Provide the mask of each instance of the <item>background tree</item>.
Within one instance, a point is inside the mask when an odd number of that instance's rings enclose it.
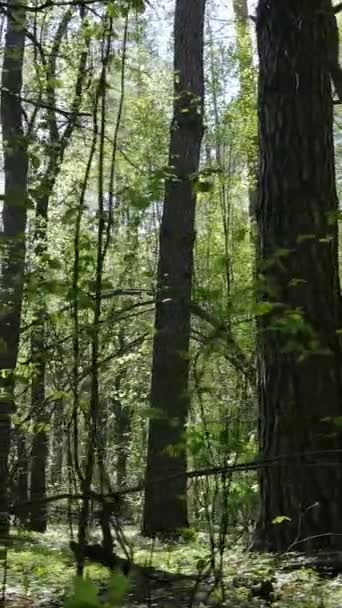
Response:
[[[21,93],[25,40],[25,31],[26,15],[23,7],[17,7],[15,1],[8,4],[8,14],[6,22],[6,34],[2,68],[1,111],[2,136],[4,160],[5,186],[2,211],[0,304],[1,308],[0,331],[0,368],[1,372],[0,385],[0,542],[6,538],[9,520],[8,507],[8,462],[10,447],[11,425],[11,415],[15,411],[14,400],[14,377],[18,353],[24,276],[27,205],[27,175],[28,167],[27,140],[23,130]]]
[[[174,111],[171,127],[169,163],[169,174],[166,184],[165,199],[160,231],[159,260],[157,277],[156,310],[150,403],[155,412],[149,423],[148,449],[145,479],[146,484],[144,510],[143,532],[148,535],[160,534],[166,535],[188,526],[187,502],[185,426],[189,409],[189,390],[188,381],[189,365],[190,309],[192,282],[195,211],[201,143],[203,131],[204,78],[203,67],[203,40],[205,0],[177,0],[175,12],[174,35]],[[164,482],[162,492],[157,481],[164,478],[175,477]]]
[[[50,53],[41,66],[46,72],[46,79],[41,84],[41,98],[46,97],[46,102],[49,109],[46,115],[46,122],[48,136],[40,146],[40,155],[44,158],[45,168],[36,176],[35,199],[36,212],[34,234],[34,252],[33,261],[35,290],[43,292],[37,299],[32,311],[34,321],[31,332],[31,363],[33,367],[31,393],[33,417],[36,428],[32,442],[31,459],[31,497],[33,501],[30,518],[30,526],[32,530],[44,532],[47,526],[47,513],[43,502],[46,496],[46,482],[49,444],[46,428],[51,419],[45,399],[46,347],[45,329],[47,308],[44,296],[44,284],[49,278],[47,274],[49,264],[48,247],[48,218],[50,201],[54,193],[54,187],[63,165],[64,156],[78,122],[86,73],[89,42],[84,39],[84,11],[80,11],[80,40],[76,40],[75,49],[80,53],[75,66],[74,91],[70,85],[71,97],[70,108],[65,111],[65,125],[61,125],[56,113],[57,93],[56,81],[58,68],[63,66],[63,42],[71,23],[75,26],[73,12],[69,7],[62,15],[52,40]],[[40,117],[39,110],[33,120],[37,121]],[[31,130],[34,127],[31,117]]]

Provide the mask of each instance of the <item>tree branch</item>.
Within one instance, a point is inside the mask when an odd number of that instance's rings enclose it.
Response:
[[[239,346],[236,341],[229,327],[195,302],[192,302],[190,308],[193,315],[205,321],[213,327],[215,331],[214,337],[219,337],[223,338],[234,359],[234,364],[240,371],[246,375],[252,386],[255,384],[255,371],[254,367]]]
[[[189,471],[185,473],[173,475],[168,475],[158,478],[154,478],[151,483],[156,484],[165,484],[166,481],[173,481],[181,476],[190,479],[223,475],[232,474],[236,472],[250,472],[259,470],[265,468],[277,466],[288,466],[292,463],[294,467],[303,466],[341,466],[342,449],[334,449],[330,450],[325,450],[301,452],[295,453],[290,455],[286,454],[276,457],[268,459],[259,458],[258,456],[254,459],[245,463],[222,466],[210,467]],[[91,489],[87,494],[79,493],[74,494],[66,493],[57,494],[51,496],[22,503],[15,503],[10,506],[9,512],[14,515],[33,504],[40,503],[46,504],[68,500],[78,501],[86,498],[95,500],[101,504],[105,503],[111,500],[118,500],[125,495],[139,493],[146,489],[146,484],[140,483],[125,489],[115,490],[109,494],[99,493]],[[334,456],[338,456],[334,461],[328,462],[320,460],[321,457]]]

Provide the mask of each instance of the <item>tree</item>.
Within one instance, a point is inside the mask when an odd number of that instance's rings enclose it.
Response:
[[[2,213],[0,299],[1,314],[0,329],[0,368],[1,372],[0,385],[0,542],[6,539],[9,524],[8,509],[8,459],[10,447],[11,415],[14,411],[14,376],[17,360],[19,340],[25,257],[25,238],[27,207],[27,170],[28,166],[27,141],[23,131],[22,118],[23,114],[21,100],[22,75],[25,41],[25,12],[22,5],[18,6],[15,0],[8,3],[7,27],[2,70],[1,116],[5,180],[5,189]]]
[[[245,123],[246,132],[245,139],[247,168],[248,172],[249,192],[249,209],[251,217],[253,220],[256,194],[257,171],[256,160],[256,134],[254,131],[254,113],[251,108],[255,105],[256,90],[255,81],[255,70],[253,64],[253,48],[251,32],[250,31],[247,0],[233,0],[233,5],[236,21],[236,40],[239,70],[240,94],[242,105],[241,111],[249,109]]]
[[[280,0],[260,0],[257,13],[258,50],[260,63],[259,84],[260,186],[257,210],[258,238],[257,268],[261,298],[259,305],[258,359],[260,426],[260,451],[263,459],[272,459],[274,466],[263,468],[260,476],[261,492],[261,513],[257,528],[257,546],[277,551],[285,550],[294,543],[297,549],[309,551],[324,547],[341,547],[341,519],[341,479],[340,456],[333,451],[339,447],[341,439],[337,423],[341,415],[340,351],[337,330],[341,327],[337,229],[338,200],[336,196],[333,138],[333,103],[328,61],[334,19],[330,0],[300,0],[285,3]]]
[[[186,491],[186,449],[184,436],[189,404],[188,383],[189,362],[190,308],[193,263],[194,227],[196,197],[195,190],[199,164],[201,142],[203,133],[203,110],[204,88],[203,65],[203,39],[205,0],[177,0],[174,29],[174,103],[169,155],[169,169],[171,174],[166,183],[164,207],[160,233],[160,244],[157,283],[156,308],[151,387],[151,408],[159,413],[151,418],[149,428],[143,531],[146,535],[167,535],[188,526]],[[176,477],[173,481],[162,479],[171,475]]]
[[[47,276],[48,232],[48,220],[50,200],[62,167],[65,154],[77,125],[85,79],[88,50],[88,44],[75,44],[81,51],[76,63],[74,89],[70,104],[71,106],[65,126],[61,129],[56,114],[56,75],[61,48],[75,12],[69,7],[60,20],[54,36],[48,62],[45,88],[49,106],[47,121],[49,136],[42,151],[46,160],[46,170],[38,183],[36,190],[36,223],[34,236],[37,271],[37,292],[39,296],[33,311],[35,318],[31,334],[31,357],[34,368],[31,391],[33,416],[36,427],[32,445],[31,462],[31,498],[33,499],[30,517],[30,528],[36,531],[45,532],[47,525],[47,512],[45,504],[46,492],[47,463],[49,450],[48,434],[46,429],[50,416],[45,402],[46,346],[46,293],[44,293],[44,282]],[[82,32],[85,12],[83,8],[80,12],[80,28]]]

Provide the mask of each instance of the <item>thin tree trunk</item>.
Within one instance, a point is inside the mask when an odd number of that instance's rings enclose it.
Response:
[[[233,8],[236,19],[236,39],[238,58],[239,72],[240,98],[242,99],[244,108],[248,113],[248,117],[246,117],[246,134],[245,143],[248,179],[249,203],[249,211],[251,219],[255,219],[255,208],[257,196],[257,154],[256,145],[257,139],[254,108],[256,99],[256,84],[255,69],[253,65],[253,46],[248,13],[248,5],[247,0],[233,0]]]
[[[22,83],[22,74],[25,40],[25,12],[22,4],[19,8],[14,0],[9,0],[8,7],[7,28],[3,61],[1,99],[1,116],[5,179],[5,193],[2,214],[1,249],[0,320],[0,368],[1,372],[0,387],[0,543],[6,539],[9,527],[8,506],[8,458],[10,446],[11,416],[14,410],[14,371],[16,366],[19,342],[25,256],[26,205],[27,173],[27,142],[24,135],[22,123],[22,110],[20,98]]]
[[[186,471],[185,427],[189,406],[188,384],[189,362],[190,307],[192,279],[195,209],[196,198],[194,187],[199,167],[200,150],[203,131],[203,109],[204,89],[203,66],[203,39],[205,0],[176,0],[174,63],[175,76],[174,91],[174,114],[171,130],[169,165],[174,176],[167,181],[164,208],[160,236],[160,244],[151,391],[151,406],[161,413],[150,420],[146,474],[146,486],[144,510],[143,531],[146,535],[168,535],[188,526],[187,501],[187,487],[184,475]],[[164,476],[177,475],[176,481],[163,481]]]
[[[57,64],[61,45],[73,16],[73,12],[69,7],[64,13],[57,28],[48,62],[48,67],[46,91],[50,105],[50,109],[47,115],[50,136],[46,151],[48,162],[47,169],[42,179],[38,190],[41,194],[36,201],[36,219],[35,236],[37,263],[39,267],[40,284],[44,285],[46,270],[44,260],[48,247],[48,218],[50,198],[61,169],[65,152],[76,126],[77,116],[80,105],[85,76],[85,69],[88,52],[87,46],[81,53],[79,62],[70,114],[66,127],[60,132],[56,119],[55,106],[56,91],[54,81],[56,77]],[[32,505],[30,523],[32,530],[44,532],[47,526],[47,513],[43,502],[46,496],[46,485],[49,443],[46,428],[50,417],[44,405],[45,397],[45,370],[46,366],[45,343],[45,327],[46,311],[45,294],[41,293],[36,306],[36,322],[32,330],[31,339],[31,358],[35,368],[35,373],[32,379],[32,407],[34,414],[34,420],[38,430],[34,436],[31,459],[31,491]],[[81,20],[81,29],[83,24],[84,14],[84,9],[82,9]]]
[[[34,377],[32,380],[31,393],[33,416],[35,427],[31,453],[31,476],[30,493],[32,503],[30,517],[30,529],[39,532],[45,532],[47,527],[47,512],[45,500],[46,496],[46,484],[48,449],[48,437],[46,427],[49,421],[49,417],[46,411],[45,400],[45,342],[43,329],[39,322],[39,327],[34,330],[31,339],[31,344],[32,360],[35,364]]]
[[[113,399],[113,409],[115,417],[115,429],[116,451],[117,458],[116,463],[116,479],[118,488],[124,488],[127,484],[127,467],[129,448],[131,437],[131,413],[126,406],[125,408],[119,399]]]
[[[224,238],[224,277],[226,290],[224,293],[224,302],[226,313],[227,323],[230,323],[231,291],[232,278],[231,249],[231,198],[226,178],[224,177],[226,172],[230,170],[229,153],[226,159],[225,146],[220,137],[221,119],[219,109],[218,86],[218,80],[215,67],[215,52],[213,34],[209,24],[208,29],[210,49],[210,62],[211,90],[215,130],[215,152],[217,165],[222,174],[219,181],[219,205],[221,212],[222,226]]]
[[[105,86],[112,33],[112,22],[108,21],[108,31],[104,30],[102,42],[102,66],[95,103],[99,103],[100,115],[100,127],[98,137],[99,144],[98,167],[98,214],[96,264],[94,295],[94,307],[92,323],[91,347],[90,382],[90,395],[89,410],[86,421],[86,440],[84,472],[80,481],[81,489],[84,496],[80,510],[78,524],[78,542],[80,546],[86,544],[88,533],[89,517],[91,509],[89,494],[96,470],[96,464],[98,464],[100,477],[104,474],[101,446],[99,451],[99,439],[98,426],[101,419],[101,405],[99,391],[99,365],[101,349],[101,317],[102,313],[101,298],[105,255],[111,228],[105,221],[104,204],[104,145],[106,133],[107,103],[106,88]],[[77,575],[83,575],[84,560],[81,555],[77,563]],[[103,527],[104,535],[109,531]],[[110,188],[114,187],[111,179]]]
[[[341,495],[341,456],[333,451],[341,446],[340,428],[335,424],[341,418],[341,358],[336,330],[341,327],[337,224],[338,202],[336,193],[333,139],[333,103],[327,58],[332,37],[331,0],[288,0],[260,0],[257,15],[258,46],[260,62],[259,91],[260,169],[260,189],[257,212],[258,230],[258,274],[262,276],[262,285],[264,314],[259,321],[258,355],[260,425],[260,448],[262,458],[278,460],[276,465],[263,469],[260,476],[262,509],[257,529],[257,546],[282,552],[292,546],[297,550],[312,551],[321,547],[342,548]]]
[[[52,459],[52,463],[50,473],[50,478],[51,484],[59,488],[62,485],[63,475],[64,451],[65,447],[64,442],[64,404],[62,399],[59,399],[55,404],[55,409],[53,419],[53,431],[51,451]]]
[[[27,505],[28,499],[28,453],[26,435],[25,431],[17,429],[16,436],[17,458],[17,473],[15,493],[15,502],[19,507],[24,504]],[[18,514],[18,519],[22,526],[26,527],[27,523],[27,508],[21,508]]]

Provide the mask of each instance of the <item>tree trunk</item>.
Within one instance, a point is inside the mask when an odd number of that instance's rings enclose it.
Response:
[[[20,98],[22,83],[22,73],[25,39],[25,13],[22,6],[16,6],[15,0],[9,0],[7,26],[2,73],[1,106],[1,117],[5,180],[5,192],[2,212],[0,300],[1,315],[0,320],[0,368],[1,372],[0,387],[0,542],[6,540],[9,526],[8,507],[8,458],[10,446],[11,416],[14,410],[14,371],[16,366],[19,340],[24,271],[25,251],[27,167],[27,142],[24,135],[22,123],[22,110]]]
[[[131,427],[131,413],[129,409],[123,406],[120,400],[115,398],[113,401],[113,409],[115,417],[115,428],[116,458],[116,480],[118,488],[123,488],[127,486],[127,465],[132,428]]]
[[[53,419],[53,430],[51,451],[52,461],[50,476],[51,483],[58,488],[60,488],[62,483],[63,477],[64,447],[64,404],[62,398],[55,402],[55,409]]]
[[[333,105],[329,70],[327,61],[332,25],[330,0],[260,0],[257,15],[258,48],[260,63],[259,85],[260,187],[257,212],[258,234],[257,268],[262,296],[258,337],[258,358],[261,458],[273,460],[273,465],[263,469],[260,476],[262,509],[257,528],[257,547],[282,552],[290,547],[309,552],[321,547],[342,548],[341,495],[341,456],[332,452],[341,446],[340,430],[333,420],[341,417],[340,352],[336,331],[340,326],[340,298],[337,225],[338,200],[336,196],[333,138]]]
[[[27,505],[29,497],[28,494],[28,453],[26,437],[26,432],[19,429],[17,429],[17,438],[16,442],[17,446],[17,473],[15,499],[15,503],[19,506],[20,510],[18,512],[18,520],[20,521],[21,525],[26,527],[27,523],[27,508],[21,507],[21,505]]]
[[[48,217],[50,198],[61,170],[65,152],[77,124],[77,114],[80,106],[85,74],[85,69],[88,52],[87,46],[80,55],[70,115],[64,130],[59,129],[54,109],[56,93],[54,84],[61,45],[73,15],[73,11],[69,7],[64,13],[57,28],[48,62],[48,76],[46,90],[51,107],[47,115],[47,120],[50,136],[46,151],[48,163],[38,189],[39,194],[36,201],[36,222],[34,239],[35,243],[36,262],[39,269],[39,282],[37,292],[46,279],[46,265],[43,259],[48,249]],[[33,441],[32,452],[31,477],[31,497],[33,501],[30,522],[32,530],[44,532],[47,526],[47,512],[43,502],[46,497],[46,484],[49,442],[45,428],[49,420],[49,416],[44,405],[45,397],[45,344],[46,294],[42,291],[35,307],[36,322],[32,330],[31,339],[31,358],[35,368],[35,373],[32,379],[32,407],[34,414],[34,421],[38,429]],[[85,12],[81,11],[81,28]]]
[[[48,438],[45,430],[41,430],[35,433],[33,441],[31,460],[32,464],[31,473],[31,497],[30,530],[44,533],[47,528],[47,512],[46,503],[43,501],[46,496],[46,465],[48,453]]]
[[[45,500],[46,496],[46,483],[48,452],[48,438],[46,429],[49,419],[46,411],[45,398],[45,353],[43,328],[39,322],[39,327],[34,330],[31,336],[31,346],[32,360],[35,365],[31,389],[31,397],[33,413],[33,418],[35,427],[31,455],[31,476],[30,495],[32,503],[30,517],[30,529],[39,532],[45,532],[47,527],[47,512]]]
[[[205,0],[176,0],[174,63],[175,76],[174,91],[174,114],[171,130],[169,165],[173,175],[167,182],[160,236],[157,295],[151,390],[151,407],[159,411],[159,415],[150,419],[147,460],[143,531],[146,535],[168,535],[188,526],[185,441],[184,434],[189,405],[188,384],[189,357],[190,313],[193,259],[195,207],[196,198],[194,187],[199,166],[200,150],[203,131],[203,107],[204,89],[203,66],[203,35]],[[169,480],[170,475],[177,477],[173,481]]]
[[[256,186],[257,186],[257,155],[256,146],[257,138],[256,134],[255,113],[256,86],[255,69],[253,63],[253,47],[248,10],[248,4],[247,0],[233,0],[233,5],[236,21],[236,34],[239,71],[240,97],[243,104],[241,111],[248,109],[248,115],[245,122],[246,131],[245,144],[248,177],[249,193],[249,211],[251,219],[255,219],[255,208],[257,196]]]

